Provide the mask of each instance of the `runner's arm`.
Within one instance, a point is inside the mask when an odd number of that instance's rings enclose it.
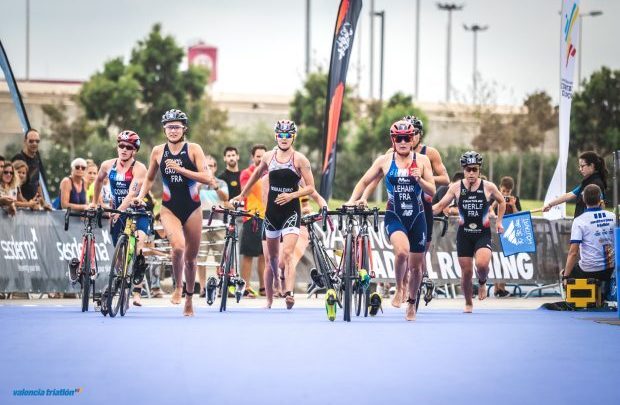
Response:
[[[450,181],[445,165],[443,164],[441,156],[438,151],[434,148],[429,148],[427,155],[430,161],[432,170],[434,174],[433,178],[436,185],[449,185]]]
[[[493,199],[497,202],[498,208],[496,223],[496,228],[498,233],[502,233],[504,229],[502,223],[503,216],[505,212],[506,207],[506,203],[504,197],[497,188],[495,184],[487,182],[485,182],[485,185],[490,188],[490,193]]]
[[[434,215],[439,215],[453,200],[458,198],[455,191],[459,186],[458,182],[450,186],[446,192],[444,196],[440,201],[433,205],[432,209]]]
[[[260,177],[262,173],[268,166],[266,156],[267,158],[268,153],[265,153],[260,163],[253,172],[242,189],[239,195],[229,201],[242,201],[246,198],[249,191],[252,187],[257,181]]]
[[[134,204],[142,204],[142,200],[150,190],[152,186],[156,176],[159,166],[158,157],[159,147],[155,147],[152,151],[149,161],[149,166],[143,183],[142,184],[138,197],[133,200]]]
[[[422,160],[423,164],[423,170],[420,177],[418,181],[424,193],[429,194],[427,195],[432,196],[435,194],[436,190],[431,164],[429,159],[427,158]]]
[[[101,191],[105,177],[108,175],[107,168],[107,162],[104,162],[99,169],[94,185],[93,201],[93,205],[99,204],[101,197]]]
[[[380,178],[383,173],[382,167],[384,164],[386,154],[378,158],[374,161],[372,165],[358,182],[355,187],[349,199],[345,204],[348,205],[352,204],[359,200],[363,196],[364,190],[376,180]]]
[[[136,164],[133,170],[133,178],[131,183],[129,187],[128,194],[123,200],[117,209],[123,211],[129,207],[132,203],[134,197],[138,195],[140,191],[140,187],[144,182],[147,172],[146,168],[141,164],[140,165]]]

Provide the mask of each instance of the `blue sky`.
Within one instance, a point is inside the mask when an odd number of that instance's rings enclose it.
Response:
[[[31,0],[30,78],[84,80],[101,68],[105,60],[118,56],[128,57],[137,40],[144,38],[154,23],[161,22],[166,33],[171,34],[184,46],[200,39],[219,48],[218,80],[212,89],[216,92],[280,95],[290,95],[301,86],[304,76],[305,0],[265,0],[261,1],[221,0],[188,1],[86,0]],[[495,83],[498,103],[520,105],[525,95],[536,90],[547,90],[556,101],[558,97],[559,21],[560,0],[467,0],[463,11],[453,13],[452,84],[455,90],[453,100],[469,100],[472,83],[472,34],[464,31],[463,24],[477,23],[490,26],[487,31],[478,35],[478,69],[485,82]],[[384,95],[388,96],[399,90],[411,94],[414,90],[415,0],[375,0],[375,10],[386,10]],[[443,101],[445,92],[446,37],[447,13],[438,10],[434,1],[421,0],[420,100],[430,102]],[[583,78],[604,65],[620,70],[620,0],[582,0],[582,10],[603,10],[604,16],[584,19],[583,46]],[[0,37],[7,51],[17,78],[25,78],[25,0],[0,0]],[[333,29],[339,0],[311,0],[312,39],[312,65],[328,68]],[[349,69],[348,84],[358,84],[363,97],[369,95],[369,16],[370,0],[365,0]],[[379,23],[376,19],[375,54],[375,96],[378,92]]]

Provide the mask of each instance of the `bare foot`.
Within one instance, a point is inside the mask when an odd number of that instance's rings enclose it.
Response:
[[[481,301],[487,298],[487,290],[486,285],[480,285],[478,289],[478,299]]]
[[[265,307],[263,308],[266,309],[271,309],[273,302],[273,298],[267,298]]]
[[[409,297],[409,292],[407,288],[406,288],[402,290],[401,303],[406,303]]]
[[[180,288],[176,288],[171,297],[170,302],[173,304],[177,305],[181,303],[182,293],[182,289]]]
[[[409,321],[414,321],[416,317],[416,314],[415,303],[408,303],[407,309],[406,312],[406,320]]]
[[[290,310],[294,306],[295,300],[293,296],[292,295],[288,295],[285,297],[286,305],[287,309]]]
[[[133,305],[136,306],[142,306],[141,301],[141,294],[138,292],[134,292],[133,295]]]
[[[401,290],[399,289],[397,289],[394,295],[394,297],[391,303],[393,307],[400,308],[402,301],[401,294]]]
[[[192,297],[190,296],[186,296],[184,308],[183,315],[189,317],[194,316],[193,306],[192,301]]]
[[[466,313],[472,313],[473,311],[473,305],[471,304],[467,305],[466,304],[463,312]]]

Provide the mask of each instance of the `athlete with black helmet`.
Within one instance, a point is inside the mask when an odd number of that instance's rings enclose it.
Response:
[[[102,163],[94,184],[94,196],[93,201],[98,201],[106,177],[108,176],[111,193],[111,208],[123,211],[129,207],[134,199],[138,194],[147,172],[146,166],[134,158],[139,149],[141,144],[140,136],[135,132],[130,130],[123,130],[117,136],[117,158],[107,160]],[[149,219],[141,216],[136,219],[136,226],[138,231],[137,250],[139,254],[137,261],[138,265],[136,272],[136,281],[143,275],[146,267],[141,253],[149,231]],[[111,228],[110,232],[114,246],[125,227],[126,215],[111,214]],[[133,304],[140,307],[140,294],[141,288],[140,283],[135,283],[133,294]]]
[[[160,213],[161,221],[171,246],[172,264],[176,287],[171,299],[172,304],[181,304],[184,269],[187,288],[185,292],[186,298],[184,309],[184,316],[194,316],[192,298],[196,272],[196,260],[201,238],[202,216],[198,185],[210,182],[213,176],[208,166],[203,150],[198,144],[187,142],[185,138],[189,122],[187,115],[180,110],[172,109],[163,114],[161,121],[167,142],[153,148],[146,177],[135,203],[140,205],[145,195],[150,191],[158,170],[161,172],[163,186],[162,205]]]
[[[293,145],[297,135],[296,123],[289,120],[279,120],[275,126],[274,131],[277,148],[264,154],[260,163],[253,172],[240,194],[230,201],[243,201],[252,187],[266,170],[268,174],[269,184],[264,224],[264,231],[266,239],[267,251],[265,256],[269,258],[269,263],[264,274],[267,302],[266,308],[271,308],[273,301],[273,280],[276,276],[282,279],[287,309],[291,309],[294,304],[293,292],[294,288],[294,269],[292,265],[293,252],[300,233],[301,216],[300,197],[308,196],[314,192],[314,181],[309,160],[301,153],[294,150]],[[280,241],[282,237],[282,249],[280,252]],[[299,185],[302,180],[304,185]]]
[[[491,200],[497,201],[498,211],[496,222],[497,233],[503,233],[502,220],[506,206],[505,200],[494,183],[480,179],[480,171],[483,161],[482,155],[474,151],[468,151],[461,156],[460,163],[463,168],[465,177],[464,179],[451,185],[443,198],[433,206],[433,213],[438,214],[456,198],[459,212],[459,227],[457,233],[457,251],[459,263],[461,270],[461,284],[465,298],[465,313],[471,313],[473,309],[473,279],[474,258],[479,287],[478,292],[479,301],[487,298],[486,284],[492,250],[490,223],[489,217]]]
[[[394,264],[397,289],[392,305],[399,307],[405,295],[408,303],[405,320],[414,321],[416,314],[415,303],[419,285],[422,278],[422,265],[426,243],[426,221],[422,201],[422,192],[434,195],[435,187],[429,158],[412,151],[414,135],[414,126],[403,119],[394,123],[390,129],[390,134],[393,150],[379,157],[356,185],[346,205],[359,205],[361,196],[366,188],[380,177],[384,175],[388,196],[385,219],[385,227],[394,250],[395,260]],[[404,285],[405,274],[411,271],[408,285]]]

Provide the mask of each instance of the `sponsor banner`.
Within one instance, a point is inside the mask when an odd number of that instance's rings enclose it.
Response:
[[[79,292],[79,284],[72,288],[68,276],[68,264],[71,259],[79,256],[81,250],[83,225],[79,218],[71,217],[69,231],[64,232],[64,211],[39,212],[27,211],[18,211],[14,217],[8,217],[5,213],[0,213],[0,292]],[[99,272],[95,282],[96,290],[102,290],[107,281],[113,253],[113,247],[107,220],[103,220],[103,229],[95,227],[94,231],[96,243],[96,256]]]
[[[560,92],[559,115],[559,149],[558,162],[544,200],[545,205],[566,192],[566,172],[568,159],[571,103],[572,99],[574,70],[577,53],[582,51],[579,42],[580,21],[579,17],[579,0],[563,0],[561,13],[560,48]],[[566,204],[554,206],[549,212],[544,213],[544,217],[551,220],[566,217]]]
[[[532,253],[536,251],[536,242],[532,223],[531,214],[528,210],[521,212],[504,216],[502,223],[505,232],[499,236],[503,253],[506,257],[521,253]]]
[[[79,218],[71,218],[70,231],[64,232],[64,211],[40,212],[20,211],[13,218],[0,214],[0,292],[78,292],[79,285],[73,288],[68,280],[68,262],[80,253],[83,226]],[[489,280],[528,284],[544,284],[557,282],[559,267],[565,263],[570,236],[571,220],[550,221],[536,217],[531,220],[536,242],[536,251],[518,253],[507,257],[502,253],[497,235],[493,232],[493,250]],[[451,217],[445,236],[441,237],[442,224],[436,222],[431,250],[425,255],[429,276],[438,282],[451,283],[460,282],[461,271],[456,250],[456,234],[458,226],[458,217]],[[371,270],[375,272],[377,281],[393,281],[395,276],[394,269],[394,255],[381,218],[379,232],[375,233],[370,226],[370,243],[372,251]],[[95,229],[97,263],[99,272],[95,282],[96,290],[101,291],[107,283],[113,251],[108,222],[104,222],[103,229]],[[317,233],[322,239],[329,253],[338,265],[339,259],[333,252],[344,247],[344,235],[338,230],[323,232],[320,226],[315,224]],[[311,252],[308,247],[297,267],[298,282],[309,281],[309,272],[314,265]]]
[[[565,262],[569,241],[571,220],[566,219],[552,222],[535,216],[531,221],[537,243],[535,252],[522,252],[507,257],[502,253],[500,243],[496,233],[492,233],[493,249],[489,277],[490,282],[502,282],[528,284],[545,284],[557,282],[559,270],[558,262]],[[451,217],[445,235],[441,238],[442,224],[435,222],[431,249],[426,255],[426,261],[429,277],[439,282],[452,283],[460,282],[461,273],[456,248],[456,235],[458,228],[458,217]],[[375,273],[377,281],[391,281],[395,280],[394,263],[394,256],[389,239],[384,231],[383,218],[376,234],[370,226],[370,241],[372,252],[372,269]],[[339,265],[340,258],[333,255],[334,250],[342,249],[344,244],[343,233],[337,230],[325,232],[315,223],[316,231],[322,238],[324,243],[335,263]],[[308,249],[297,267],[298,280],[309,280],[309,270],[315,267],[311,253]],[[558,229],[559,239],[552,234],[554,225]],[[494,230],[494,219],[490,227]]]
[[[331,196],[333,181],[335,176],[336,162],[337,142],[341,111],[345,90],[346,79],[350,57],[353,47],[354,38],[357,22],[362,6],[362,0],[342,0],[340,4],[334,34],[328,78],[328,83],[323,140],[324,147],[323,156],[324,156],[321,176],[320,195],[328,201]]]

